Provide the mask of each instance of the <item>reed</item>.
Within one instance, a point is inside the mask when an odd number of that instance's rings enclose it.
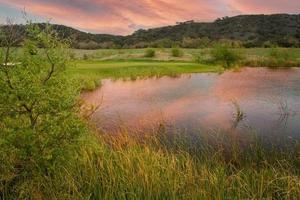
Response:
[[[124,132],[113,136],[105,134],[98,136],[89,136],[83,139],[81,144],[70,160],[61,166],[57,166],[56,173],[51,176],[38,176],[33,180],[26,180],[26,186],[21,187],[25,199],[140,199],[300,199],[300,167],[300,150],[298,142],[287,140],[286,145],[279,144],[265,145],[265,141],[256,137],[248,137],[246,142],[237,136],[219,133],[191,137],[180,135],[168,136],[164,133],[150,134],[142,136],[132,135]],[[7,194],[1,190],[6,195],[4,199],[10,199],[17,198],[12,194]],[[2,185],[2,190],[10,186]]]

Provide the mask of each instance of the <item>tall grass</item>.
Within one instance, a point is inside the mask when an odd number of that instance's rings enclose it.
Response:
[[[26,187],[20,188],[23,199],[300,199],[300,149],[298,143],[289,141],[286,146],[276,145],[264,145],[262,140],[249,137],[247,142],[240,140],[238,136],[221,134],[186,137],[179,135],[172,135],[168,136],[161,133],[155,135],[136,136],[128,134],[91,136],[84,139],[71,159],[62,166],[57,166],[56,173],[51,176],[39,176],[32,180],[26,180]],[[4,199],[20,198],[4,191],[11,185],[0,185],[0,193]]]
[[[244,65],[248,66],[261,67],[269,67],[273,68],[282,67],[300,67],[300,61],[298,57],[293,51],[286,49],[274,48],[272,48],[267,50],[267,54],[264,56],[257,56],[248,58],[243,61]]]

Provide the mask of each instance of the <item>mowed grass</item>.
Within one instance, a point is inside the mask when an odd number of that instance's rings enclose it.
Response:
[[[93,77],[104,78],[122,78],[143,77],[156,76],[171,75],[175,75],[183,73],[206,72],[219,72],[223,69],[219,66],[206,65],[202,64],[186,62],[180,62],[146,61],[138,61],[132,60],[130,61],[76,61],[72,67],[67,71],[73,75],[84,75]]]
[[[193,62],[175,61],[155,61],[149,60],[145,61],[141,60],[132,60],[122,61],[118,60],[112,61],[101,61],[97,60],[83,61],[82,60],[73,62],[71,66],[67,72],[68,75],[76,78],[82,80],[84,89],[88,90],[92,90],[100,84],[100,80],[108,78],[117,79],[126,79],[135,80],[139,78],[170,76],[175,77],[181,74],[186,73],[216,72],[220,72],[223,70],[221,66],[210,65],[206,65]]]

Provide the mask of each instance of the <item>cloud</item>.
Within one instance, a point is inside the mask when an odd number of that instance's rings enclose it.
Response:
[[[299,14],[300,12],[300,1],[298,0],[262,0],[229,0],[229,3],[232,8],[241,13],[246,14],[264,14],[283,13],[290,13]]]
[[[284,12],[300,12],[300,4],[298,0],[291,0],[287,3],[282,0],[267,0],[263,1],[253,0],[254,1],[246,0],[179,0],[111,0],[0,0],[0,4],[12,7],[21,10],[25,8],[27,12],[36,16],[44,18],[52,19],[52,22],[60,23],[91,32],[104,33],[125,34],[130,34],[138,28],[148,28],[174,24],[179,21],[193,20],[206,21],[212,21],[217,18],[222,16],[246,13],[261,13]]]

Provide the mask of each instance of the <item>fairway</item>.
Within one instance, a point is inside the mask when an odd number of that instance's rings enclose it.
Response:
[[[90,78],[135,78],[139,77],[141,78],[145,77],[158,76],[170,75],[171,76],[177,75],[183,73],[210,72],[222,72],[222,67],[215,65],[207,65],[196,63],[189,62],[159,61],[77,61],[72,64],[68,71],[68,73],[72,75],[87,76]]]

